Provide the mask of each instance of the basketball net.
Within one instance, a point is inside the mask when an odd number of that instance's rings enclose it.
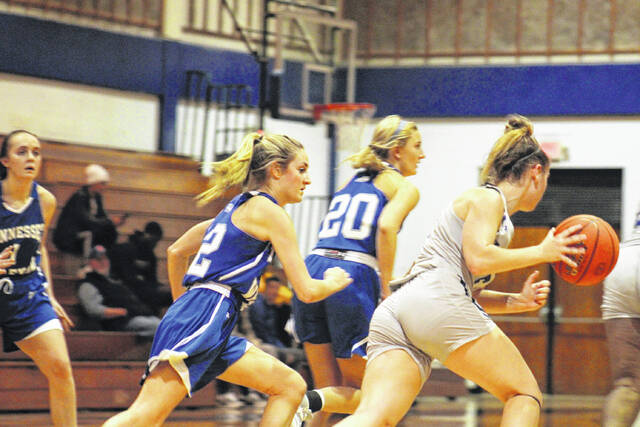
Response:
[[[376,111],[375,105],[366,103],[336,103],[332,104],[324,104],[314,106],[314,119],[335,125],[337,149],[346,151],[355,152],[360,149],[360,142],[365,126]]]

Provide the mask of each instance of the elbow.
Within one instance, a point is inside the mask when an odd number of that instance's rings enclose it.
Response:
[[[308,304],[320,301],[328,295],[323,292],[321,287],[322,281],[317,282],[313,280],[311,282],[301,288],[303,289],[296,289],[296,295],[297,299],[304,303]]]
[[[489,263],[480,257],[470,257],[465,260],[467,267],[472,275],[475,277],[487,275],[492,273]]]
[[[395,239],[399,230],[395,227],[389,226],[379,226],[377,232],[377,243],[379,247],[388,245],[392,244],[394,237]]]
[[[382,224],[378,226],[378,235],[382,238],[387,238],[390,236],[395,236],[399,232],[399,228],[395,226],[384,224]]]
[[[167,256],[167,260],[174,260],[182,256],[183,256],[178,246],[174,243],[167,248],[166,252]]]
[[[306,304],[312,303],[317,301],[321,298],[317,298],[313,293],[308,290],[304,290],[303,292],[298,292],[296,293],[296,297],[302,302]]]

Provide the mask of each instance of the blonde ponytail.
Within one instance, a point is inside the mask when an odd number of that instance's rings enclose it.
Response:
[[[212,164],[213,173],[210,179],[210,188],[197,196],[198,204],[203,205],[214,199],[219,198],[234,186],[241,186],[242,190],[251,190],[260,186],[267,178],[267,169],[272,163],[277,162],[285,168],[298,152],[304,150],[302,144],[296,140],[284,135],[261,134],[254,132],[245,136],[239,149],[232,155],[226,159]]]
[[[254,132],[245,136],[238,150],[229,157],[221,161],[212,163],[212,175],[209,181],[210,187],[195,198],[198,200],[198,205],[203,205],[214,199],[219,197],[223,194],[231,187],[242,184],[244,185],[248,177],[250,167],[253,154],[254,143],[262,137],[259,133]]]

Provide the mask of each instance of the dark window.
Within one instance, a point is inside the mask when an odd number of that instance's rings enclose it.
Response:
[[[554,226],[569,216],[580,214],[591,214],[602,218],[616,229],[620,229],[620,224],[622,200],[622,169],[556,169],[552,168],[546,193],[536,209],[532,212],[519,212],[512,217],[515,226]]]

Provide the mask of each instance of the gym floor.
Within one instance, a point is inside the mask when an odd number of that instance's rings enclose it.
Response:
[[[487,394],[479,394],[451,399],[436,397],[419,397],[409,413],[399,425],[403,427],[423,426],[452,427],[488,427],[499,426],[502,405],[499,401]],[[601,410],[604,400],[604,396],[545,395],[545,409],[542,415],[540,427],[596,427],[601,425]],[[219,407],[193,410],[183,409],[174,412],[164,425],[168,427],[223,427],[240,426],[253,427],[258,425],[263,407],[246,406],[238,409]],[[0,427],[8,427],[27,426],[32,427],[51,426],[48,412],[21,413],[0,413]],[[79,416],[79,425],[85,427],[97,427],[114,413],[107,411],[80,411]]]

